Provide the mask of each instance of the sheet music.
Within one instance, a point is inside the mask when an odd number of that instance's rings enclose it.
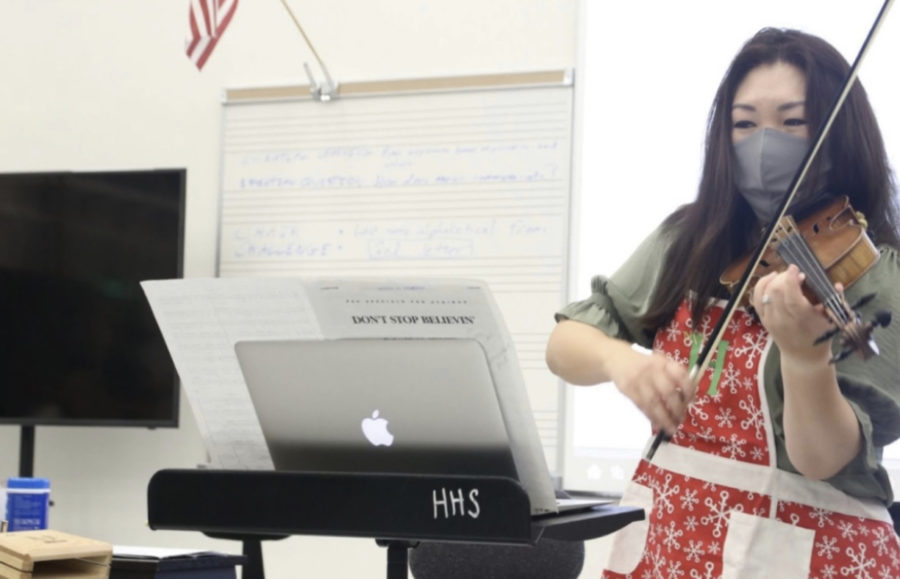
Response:
[[[321,339],[322,334],[309,306],[304,286],[296,280],[264,280],[235,278],[227,280],[197,279],[146,281],[141,284],[164,338],[206,444],[211,466],[220,468],[261,469],[273,468],[234,350],[234,343],[240,340],[267,339]]]
[[[479,340],[487,353],[520,478],[535,513],[556,511],[556,503],[543,452],[514,347],[497,305],[483,282],[474,280],[440,279],[211,278],[146,281],[142,285],[169,349],[205,441],[212,467],[244,469],[269,469],[273,466],[234,351],[234,343],[244,340],[372,338],[471,338]]]

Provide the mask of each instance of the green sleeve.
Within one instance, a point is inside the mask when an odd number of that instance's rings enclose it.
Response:
[[[893,500],[890,482],[881,461],[884,446],[900,438],[900,324],[891,324],[884,328],[876,328],[872,335],[880,354],[865,361],[856,352],[836,364],[839,387],[856,414],[862,437],[862,446],[859,454],[845,468],[829,479],[829,483],[853,496],[874,499],[890,504]],[[882,246],[880,258],[876,265],[845,292],[848,302],[851,306],[863,296],[875,293],[875,298],[859,310],[864,323],[870,321],[877,310],[900,312],[900,259],[895,249]],[[778,360],[777,351],[767,362],[767,387],[775,430],[779,466],[795,472],[787,457],[784,447],[783,414],[783,387],[777,376]],[[840,349],[836,342],[834,350]]]
[[[591,295],[586,299],[569,304],[556,314],[556,320],[570,319],[588,324],[598,328],[607,334],[648,348],[652,346],[655,330],[648,331],[641,327],[640,319],[647,310],[659,277],[667,243],[661,229],[657,228],[640,245],[618,270],[609,277],[597,276],[592,279]]]

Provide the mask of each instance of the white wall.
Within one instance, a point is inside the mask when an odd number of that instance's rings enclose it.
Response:
[[[0,172],[187,167],[188,187],[185,275],[206,276],[214,274],[219,163],[221,91],[231,87],[306,84],[303,61],[315,62],[279,0],[242,0],[226,34],[202,72],[198,72],[183,53],[188,0],[139,1],[135,0],[3,0],[0,31]],[[291,0],[290,4],[337,82],[568,68],[575,67],[577,0],[328,0]],[[154,471],[168,467],[192,467],[203,460],[203,446],[187,405],[183,401],[182,426],[176,430],[148,430],[38,427],[35,474],[52,479],[51,527],[120,544],[210,546],[237,552],[237,544],[208,540],[198,533],[150,531],[146,526],[145,485]],[[329,577],[384,577],[385,552],[369,540],[294,537],[265,546],[268,577]],[[17,472],[18,428],[0,426],[0,478]]]

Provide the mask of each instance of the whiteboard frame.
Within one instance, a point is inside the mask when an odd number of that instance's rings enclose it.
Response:
[[[479,75],[473,75],[369,81],[359,81],[339,84],[333,98],[349,98],[439,92],[452,92],[472,90],[494,90],[506,87],[513,89],[546,86],[569,86],[573,84],[573,71],[569,69],[558,70]],[[315,87],[308,85],[289,85],[285,86],[233,88],[224,91],[224,103],[228,105],[252,102],[287,100],[315,100]]]
[[[234,106],[262,104],[268,102],[292,102],[321,101],[311,106],[327,106],[337,99],[371,98],[422,94],[488,91],[542,88],[576,87],[574,69],[551,70],[472,75],[348,82],[339,84],[331,100],[318,99],[314,85],[298,85],[228,88],[223,91],[221,118],[221,126],[225,127],[227,120],[227,109]],[[565,217],[566,238],[564,254],[564,276],[560,281],[562,292],[560,307],[566,302],[571,291],[573,239],[571,228],[574,221],[574,213],[579,204],[576,191],[574,165],[578,140],[575,136],[577,112],[574,108],[581,102],[573,93],[569,137],[570,158],[568,170],[569,190],[569,214]],[[554,478],[561,479],[566,441],[567,394],[565,385],[559,380],[557,390],[554,458],[548,465]],[[215,276],[221,277],[222,246],[223,192],[226,177],[223,159],[226,137],[224,129],[220,137],[220,169],[217,208],[215,257]],[[552,316],[554,312],[548,311],[545,315]]]

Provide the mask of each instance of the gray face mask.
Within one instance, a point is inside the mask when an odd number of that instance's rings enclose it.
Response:
[[[787,192],[792,180],[800,165],[809,147],[808,139],[795,136],[776,129],[764,128],[733,145],[737,163],[736,185],[740,193],[751,207],[760,222],[770,223]]]

